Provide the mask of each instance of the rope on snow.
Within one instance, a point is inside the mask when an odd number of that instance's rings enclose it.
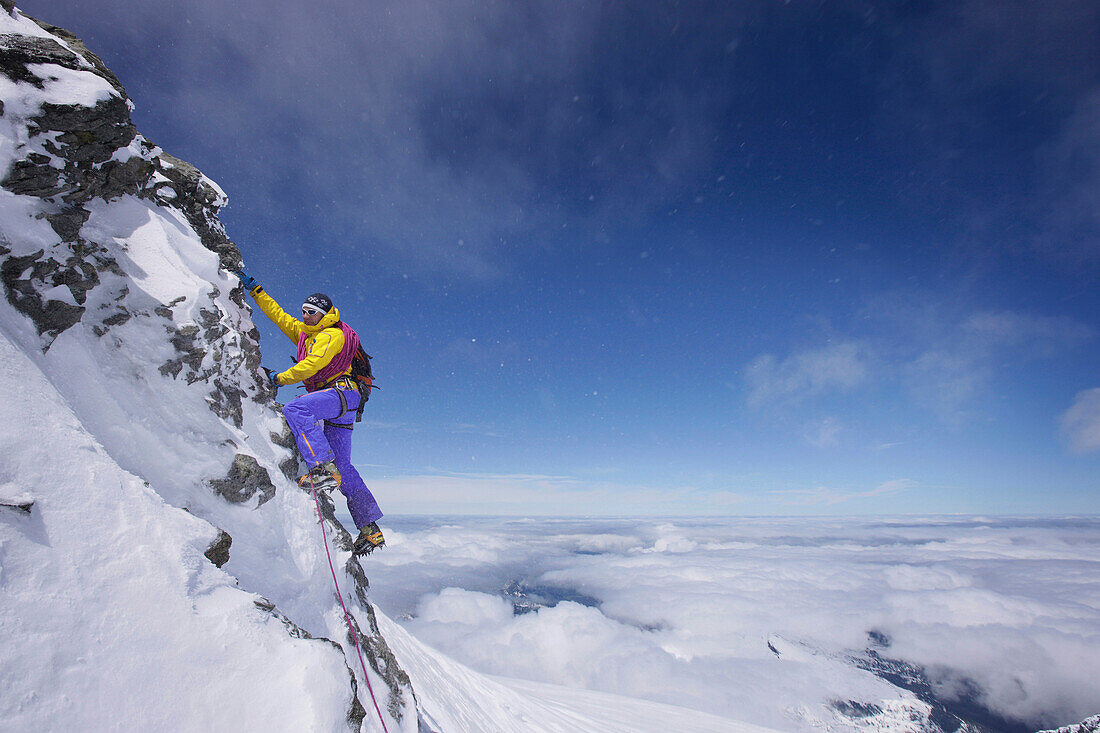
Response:
[[[361,664],[368,691],[384,732],[389,733],[373,691],[358,638],[358,634],[352,622],[351,616],[345,603],[339,585],[335,571],[324,526],[324,519],[322,514],[319,500],[312,476],[310,476],[311,489],[322,532],[323,541],[336,593],[344,613],[346,622]]]

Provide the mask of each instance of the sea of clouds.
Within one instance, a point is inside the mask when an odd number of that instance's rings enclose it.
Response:
[[[1036,728],[1078,721],[1100,710],[1100,518],[858,518],[598,519],[433,518],[405,516],[384,519],[388,545],[368,560],[373,600],[420,639],[482,673],[606,691],[688,707],[762,725],[789,727],[792,710],[828,700],[887,700],[894,693],[882,682],[847,661],[870,646],[870,633],[889,642],[882,655],[923,666],[941,698],[963,695],[1003,716]]]

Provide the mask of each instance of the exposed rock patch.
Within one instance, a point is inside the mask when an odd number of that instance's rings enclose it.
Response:
[[[381,633],[378,627],[374,609],[369,599],[369,581],[357,557],[352,554],[345,563],[345,572],[355,581],[353,591],[361,609],[367,615],[368,627],[365,631],[353,616],[348,641],[354,643],[350,635],[354,633],[370,665],[384,680],[388,689],[386,705],[388,711],[396,720],[401,721],[405,713],[403,690],[412,689],[408,675],[400,666]],[[354,539],[343,527],[335,516],[335,507],[331,498],[325,492],[317,492],[318,501],[321,507],[321,513],[334,544],[339,549],[349,553],[352,549]]]
[[[218,537],[205,552],[204,554],[216,567],[220,568],[228,562],[230,558],[230,548],[232,544],[232,538],[227,532],[219,529]]]
[[[244,503],[259,494],[259,506],[274,496],[275,488],[266,469],[260,465],[254,456],[237,453],[225,479],[211,479],[208,482],[213,491],[233,503]]]

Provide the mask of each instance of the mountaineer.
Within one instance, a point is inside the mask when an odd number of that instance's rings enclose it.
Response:
[[[349,511],[359,533],[354,542],[354,554],[368,554],[386,542],[376,522],[383,516],[376,500],[350,461],[352,431],[370,391],[369,357],[361,350],[356,332],[340,320],[340,313],[327,295],[316,293],[307,297],[302,305],[302,321],[290,316],[256,281],[241,269],[236,273],[261,310],[289,338],[297,344],[296,365],[280,373],[264,368],[267,377],[276,388],[302,381],[308,393],[294,398],[283,407],[283,414],[295,438],[300,453],[309,468],[298,480],[299,487],[331,491],[335,487],[346,497]],[[366,364],[366,378],[361,382],[352,371],[355,358]]]

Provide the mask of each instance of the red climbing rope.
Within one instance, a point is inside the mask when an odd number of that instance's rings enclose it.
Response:
[[[312,476],[310,476],[311,489],[321,527],[324,545],[337,596],[344,612],[347,625],[361,663],[368,690],[384,732],[389,733],[381,713],[370,682],[361,648],[358,639],[358,634],[352,623],[351,616],[343,599],[335,571],[324,526],[324,521],[317,492],[313,482]]]

